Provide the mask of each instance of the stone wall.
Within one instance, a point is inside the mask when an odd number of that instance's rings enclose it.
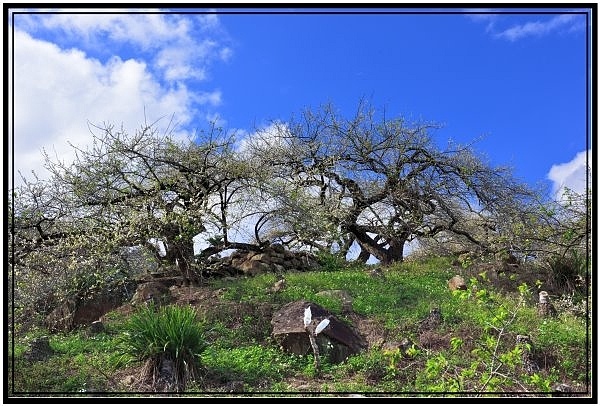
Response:
[[[235,251],[230,256],[221,259],[221,266],[228,269],[231,274],[240,274],[252,276],[264,273],[277,273],[312,270],[319,267],[319,263],[314,255],[306,252],[298,252],[286,250],[282,245],[274,244],[264,248],[260,252],[254,251]]]

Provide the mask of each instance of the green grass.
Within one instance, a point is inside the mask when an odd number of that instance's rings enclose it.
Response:
[[[209,348],[202,356],[202,362],[207,368],[224,381],[241,380],[251,385],[277,380],[287,375],[293,374],[296,370],[300,369],[305,365],[312,364],[312,357],[290,356],[274,346],[254,345],[248,345],[235,348]]]
[[[34,336],[48,334],[43,331],[34,331],[26,337],[18,337],[15,344],[15,390],[26,392],[80,392],[92,389],[115,391],[120,389],[110,376],[125,367],[140,366],[141,359],[167,351],[174,357],[187,351],[196,356],[203,368],[203,373],[190,380],[189,391],[200,392],[233,381],[243,381],[246,392],[298,392],[294,382],[306,382],[304,392],[416,392],[434,393],[460,391],[475,392],[504,391],[547,391],[555,383],[584,384],[592,377],[587,375],[586,327],[585,318],[566,312],[555,319],[543,319],[538,315],[532,298],[536,288],[523,285],[513,292],[499,293],[483,275],[467,279],[468,290],[452,294],[447,288],[447,279],[462,271],[452,267],[449,258],[436,258],[406,262],[383,269],[384,279],[370,276],[365,268],[343,265],[331,260],[326,270],[285,274],[286,288],[274,294],[268,290],[277,280],[276,275],[268,274],[231,281],[216,280],[211,282],[214,289],[224,288],[220,302],[216,302],[199,318],[182,308],[166,307],[159,313],[149,309],[130,316],[108,315],[106,332],[92,337],[80,332],[50,336],[50,344],[55,353],[49,360],[37,363],[26,361],[23,357],[27,344]],[[416,344],[409,353],[374,348],[351,357],[338,366],[324,362],[320,373],[314,370],[312,355],[300,357],[283,353],[271,338],[270,312],[261,310],[267,304],[274,310],[291,301],[305,299],[321,305],[343,319],[340,300],[316,295],[319,291],[344,289],[352,296],[354,311],[375,320],[383,326],[389,340],[411,339]],[[441,310],[443,322],[434,332],[446,343],[433,348],[419,347],[418,323],[435,307]],[[537,359],[545,362],[546,368],[533,375],[525,374],[520,366],[520,353],[514,341],[518,334],[531,336]],[[124,351],[123,342],[128,343],[129,352]]]
[[[14,391],[26,393],[73,393],[100,392],[111,390],[111,374],[132,360],[123,354],[120,344],[120,337],[114,334],[102,333],[95,336],[87,337],[83,331],[76,331],[69,334],[62,334],[50,335],[50,347],[54,353],[45,361],[28,361],[24,356],[27,347],[26,343],[32,338],[28,336],[15,344],[14,358],[9,354],[9,370],[14,372]],[[13,383],[12,375],[9,380],[9,388]],[[45,335],[40,331],[33,336]]]

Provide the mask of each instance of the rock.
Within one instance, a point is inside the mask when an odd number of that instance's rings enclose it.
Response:
[[[410,349],[415,345],[416,345],[414,342],[407,338],[405,338],[401,341],[400,345],[400,349],[401,349],[403,353],[407,354]]]
[[[385,279],[385,275],[383,273],[382,269],[378,267],[373,269],[368,272],[371,277],[376,278]]]
[[[99,320],[95,320],[97,321],[92,322],[87,331],[89,336],[90,335],[95,335],[100,333],[104,331],[105,329],[104,324]]]
[[[573,388],[571,386],[564,383],[557,383],[559,384],[555,384],[552,388],[552,392],[557,392],[553,395],[558,397],[563,396],[569,396],[568,394],[572,392],[573,392]]]
[[[381,348],[384,351],[395,352],[393,351],[400,350],[401,346],[401,343],[396,341],[390,341],[384,343]]]
[[[327,297],[341,301],[342,307],[341,311],[345,314],[353,312],[352,303],[353,305],[353,299],[347,291],[343,290],[326,290],[328,291],[323,291],[316,293],[316,296],[323,297]]]
[[[79,326],[88,326],[93,322],[98,320],[105,314],[119,307],[129,299],[126,294],[121,290],[108,290],[103,292],[97,293],[90,297],[79,298],[75,297],[68,298],[62,302],[48,314],[43,322],[50,332],[68,332]],[[135,285],[132,283],[132,290]]]
[[[54,353],[49,344],[49,337],[43,336],[33,339],[29,345],[29,347],[24,354],[25,359],[32,362],[43,361],[50,357]]]
[[[139,305],[152,303],[158,305],[168,304],[171,300],[171,295],[168,287],[157,281],[152,282],[148,282],[138,285],[131,301],[132,305]]]
[[[324,319],[329,317],[330,323],[316,338],[321,356],[327,356],[332,363],[341,363],[349,356],[358,353],[367,348],[366,340],[350,326],[339,320],[328,311],[320,306],[304,300],[300,300],[285,305],[273,315],[271,322],[273,329],[272,335],[286,352],[301,355],[312,353],[308,335],[303,322],[305,309],[310,306],[312,315],[312,320],[315,325]]]
[[[435,329],[440,325],[442,317],[441,312],[439,308],[435,308],[431,310],[429,315],[419,323],[418,331],[421,333],[425,331],[429,331]]]
[[[327,297],[342,301],[343,302],[352,302],[353,300],[350,294],[345,290],[327,290],[325,291],[321,291],[317,293],[316,292],[316,296],[323,297]]]
[[[272,287],[267,290],[270,292],[275,293],[279,292],[285,288],[286,287],[286,283],[285,279],[281,279],[276,282],[275,283]]]
[[[264,273],[282,273],[291,269],[306,270],[318,268],[319,264],[314,255],[306,252],[295,252],[286,250],[282,245],[275,244],[271,246],[267,246],[258,251],[235,251],[228,257],[221,259],[221,266],[231,267],[231,272],[252,276]]]
[[[248,260],[243,262],[239,265],[239,269],[246,275],[254,276],[265,273],[269,272],[270,268],[268,264],[261,262],[252,260]]]
[[[556,309],[550,301],[549,294],[545,291],[540,291],[539,294],[538,310],[538,314],[543,317],[556,317],[557,313]]]
[[[66,332],[72,330],[74,327],[74,316],[76,308],[76,303],[74,299],[67,299],[51,312],[44,320],[44,324],[50,332]]]
[[[233,393],[243,393],[244,391],[244,381],[231,381],[226,384],[224,389],[226,392]]]
[[[451,278],[448,282],[448,286],[451,291],[460,290],[466,290],[467,288],[466,284],[463,278],[459,275],[455,275],[455,276]]]
[[[472,262],[472,254],[467,252],[468,253],[463,253],[458,256],[457,260],[459,265],[463,267],[465,267],[471,264]]]
[[[383,351],[387,351],[392,352],[399,351],[406,356],[408,352],[412,347],[412,345],[417,345],[408,338],[404,338],[401,342],[393,341],[385,342],[381,348]]]
[[[267,253],[257,253],[259,254],[254,254],[253,256],[249,258],[249,261],[258,261],[269,262],[270,258]]]
[[[125,386],[126,387],[130,387],[134,385],[135,381],[135,377],[132,375],[127,375],[121,380],[121,384]]]
[[[88,325],[95,321],[100,319],[103,315],[119,307],[125,302],[126,298],[118,294],[111,295],[110,293],[106,293],[84,300],[78,302],[73,317],[73,322],[74,326],[83,326]]]
[[[540,369],[534,359],[533,354],[533,348],[531,340],[528,335],[517,335],[516,340],[517,346],[520,346],[522,353],[521,357],[524,370],[529,374],[537,373]]]

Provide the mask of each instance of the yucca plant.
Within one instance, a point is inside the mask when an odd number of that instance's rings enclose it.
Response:
[[[188,381],[197,379],[200,371],[200,354],[206,349],[207,344],[204,338],[204,329],[197,319],[195,310],[189,306],[183,307],[171,305],[156,309],[152,304],[142,308],[132,316],[128,323],[124,341],[128,353],[135,358],[146,362],[142,372],[142,379],[146,381],[150,380],[154,389],[173,390],[184,391]]]

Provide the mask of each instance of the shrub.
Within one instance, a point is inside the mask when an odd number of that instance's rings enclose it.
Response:
[[[184,390],[188,381],[197,379],[200,368],[199,356],[206,349],[207,345],[204,339],[204,328],[198,323],[194,309],[190,307],[181,307],[172,305],[156,309],[152,306],[143,307],[132,316],[127,326],[127,331],[125,335],[125,344],[128,352],[136,358],[146,362],[143,374],[145,378],[151,378],[154,384],[161,376],[161,368],[170,362],[174,363],[173,376],[174,382],[177,390]]]
[[[348,263],[344,257],[338,254],[331,253],[324,251],[319,251],[317,255],[317,259],[320,266],[320,270],[326,272],[334,272],[343,270],[348,267]]]
[[[576,250],[571,250],[562,256],[558,255],[551,256],[547,261],[550,272],[549,277],[549,285],[556,290],[562,293],[584,292],[586,287],[585,283],[588,276],[588,271],[586,258],[585,254],[581,253]]]

